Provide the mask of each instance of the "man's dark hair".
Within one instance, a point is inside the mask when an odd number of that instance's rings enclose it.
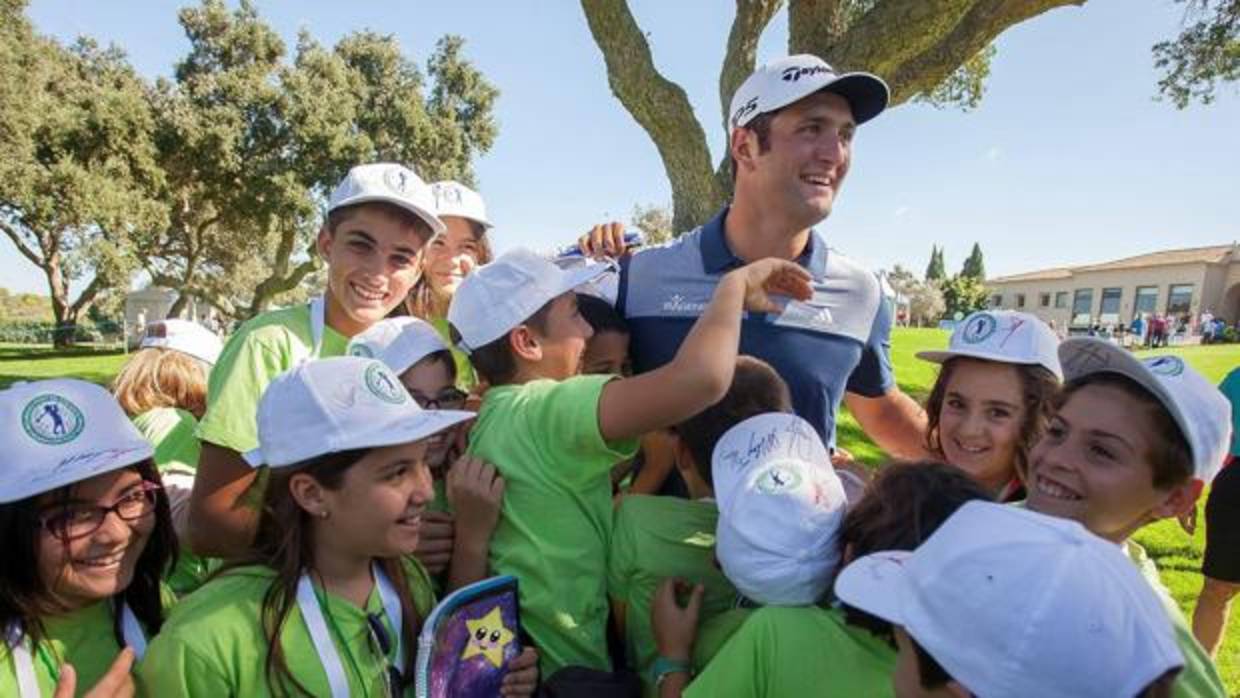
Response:
[[[517,366],[515,358],[512,354],[509,342],[510,330],[493,341],[470,352],[469,359],[479,376],[491,386],[507,384],[515,378]],[[526,325],[541,333],[546,333],[549,312],[556,299],[551,299],[521,324]],[[461,335],[455,326],[450,326],[451,337],[454,344],[460,344]]]
[[[759,148],[759,154],[767,152],[770,148],[770,136],[771,124],[774,117],[781,110],[768,111],[755,117],[742,128],[752,131],[757,137]],[[729,145],[729,157],[733,183],[736,179],[738,170],[736,161],[730,154],[730,143]]]
[[[773,412],[792,412],[792,406],[788,386],[772,366],[752,356],[738,356],[732,382],[725,396],[718,402],[674,427],[675,432],[689,450],[698,473],[707,484],[712,484],[712,453],[719,439],[736,424],[756,415]]]

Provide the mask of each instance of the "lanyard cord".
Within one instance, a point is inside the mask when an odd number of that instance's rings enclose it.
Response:
[[[344,650],[345,656],[354,674],[361,682],[364,694],[368,698],[370,694],[368,682],[352,652],[349,641],[338,626],[323,594],[316,587],[315,595],[320,607],[323,611],[329,626],[339,640]]]

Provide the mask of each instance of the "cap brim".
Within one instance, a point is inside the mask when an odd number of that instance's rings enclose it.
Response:
[[[597,279],[615,268],[614,263],[604,262],[600,263],[591,263],[582,267],[565,270],[557,295],[570,291]]]
[[[154,454],[153,447],[146,441],[132,442],[125,446],[108,448],[63,456],[59,465],[44,477],[35,477],[24,480],[20,486],[0,497],[0,503],[5,503],[18,501],[66,486],[152,458]]]
[[[412,204],[407,201],[396,197],[371,194],[348,198],[338,202],[329,208],[329,212],[333,210],[347,206],[371,202],[385,202],[406,210],[415,215],[427,223],[435,235],[445,232],[446,226],[437,216],[434,212]]]
[[[1098,373],[1112,373],[1124,376],[1132,380],[1154,396],[1169,412],[1187,441],[1191,442],[1189,435],[1193,433],[1190,422],[1180,409],[1173,397],[1147,367],[1127,350],[1105,340],[1079,337],[1064,340],[1059,346],[1059,356],[1066,382],[1077,380]]]
[[[889,91],[886,83],[873,74],[862,72],[854,72],[841,75],[818,90],[838,94],[849,102],[855,123],[862,124],[876,117],[886,109],[889,101]]]
[[[903,610],[907,596],[911,593],[907,563],[913,552],[893,550],[870,554],[853,561],[841,571],[835,582],[835,596],[844,603],[897,625],[905,625]]]
[[[1040,362],[1034,361],[1020,361],[1014,360],[1009,357],[998,356],[984,352],[976,352],[965,350],[936,350],[934,351],[920,351],[915,354],[916,358],[936,364],[942,364],[951,359],[959,357],[1017,365],[1041,366],[1060,377],[1055,370]]]

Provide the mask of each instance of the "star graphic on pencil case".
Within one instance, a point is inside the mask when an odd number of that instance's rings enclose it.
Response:
[[[504,626],[500,613],[500,609],[497,605],[486,615],[480,619],[466,620],[469,636],[466,647],[462,655],[462,659],[468,659],[477,655],[482,655],[496,668],[502,667],[504,648],[514,640],[514,634]]]

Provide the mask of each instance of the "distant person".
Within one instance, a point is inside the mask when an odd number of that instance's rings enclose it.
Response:
[[[1206,544],[1202,570],[1204,579],[1193,617],[1193,634],[1212,657],[1216,653],[1227,624],[1231,601],[1240,589],[1240,468],[1235,465],[1240,458],[1240,367],[1236,367],[1226,376],[1219,388],[1230,404],[1232,431],[1230,446],[1225,466],[1214,478],[1205,508],[1205,524]]]
[[[1133,319],[1130,326],[1130,331],[1133,337],[1133,341],[1134,345],[1141,345],[1145,343],[1145,339],[1146,323],[1142,314],[1137,314]]]

